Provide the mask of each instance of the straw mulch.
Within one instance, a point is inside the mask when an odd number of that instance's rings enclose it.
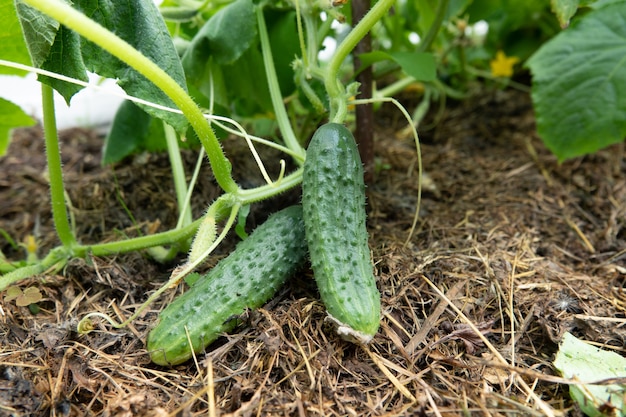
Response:
[[[367,348],[338,339],[326,317],[307,266],[268,304],[245,317],[245,324],[188,363],[169,369],[151,364],[143,343],[160,310],[185,288],[170,291],[128,328],[116,331],[101,321],[90,335],[77,335],[76,322],[88,312],[103,311],[122,321],[164,282],[176,264],[160,265],[143,253],[73,260],[63,270],[20,282],[21,288],[36,287],[44,294],[37,313],[0,300],[0,416],[259,416],[526,415],[581,415],[552,364],[562,334],[567,331],[593,344],[625,355],[626,329],[626,164],[624,144],[559,165],[537,138],[530,99],[522,93],[488,92],[470,102],[450,107],[432,129],[420,132],[426,177],[419,221],[408,243],[417,197],[417,160],[411,139],[398,137],[405,125],[390,108],[380,112],[377,133],[377,172],[368,192],[370,241],[383,307],[381,331]],[[76,130],[63,132],[63,156],[68,195],[79,238],[87,243],[169,229],[176,222],[176,207],[166,155],[142,155],[110,168],[99,167],[101,139],[92,132]],[[37,237],[42,255],[57,243],[49,211],[41,134],[37,129],[18,131],[7,156],[0,160],[0,228],[19,243],[31,233]],[[227,140],[226,147],[241,183],[258,184],[257,171],[239,142]],[[248,226],[261,222],[272,210],[299,201],[299,190],[253,207]],[[219,193],[207,169],[192,202],[196,217]],[[2,252],[10,259],[23,259],[23,251],[2,240]],[[207,264],[212,266],[237,240],[233,236]],[[196,161],[193,152],[184,154],[189,171]]]

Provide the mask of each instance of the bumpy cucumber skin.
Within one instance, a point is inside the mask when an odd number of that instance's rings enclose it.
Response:
[[[222,334],[231,330],[238,324],[238,317],[248,309],[258,308],[268,301],[283,284],[302,264],[306,257],[307,251],[301,206],[291,206],[272,215],[261,225],[226,258],[221,261],[207,274],[196,281],[187,292],[176,299],[160,313],[158,325],[148,334],[147,348],[154,363],[166,366],[180,364],[191,358],[192,354],[186,332],[188,332],[194,352],[199,353]]]
[[[331,318],[340,325],[338,331],[345,338],[366,343],[377,333],[380,321],[380,294],[377,288],[368,243],[368,234],[366,229],[365,192],[362,164],[354,138],[350,131],[341,124],[331,123],[319,127],[309,145],[304,166],[302,187],[303,191],[302,202],[306,236],[312,267],[321,297]]]

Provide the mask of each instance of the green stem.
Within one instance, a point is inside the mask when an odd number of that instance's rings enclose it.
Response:
[[[182,203],[185,213],[189,213],[189,217],[190,221],[188,223],[181,215],[178,220],[176,227],[177,229],[190,223],[192,219],[191,202],[191,196],[197,182],[204,159],[205,154],[202,148],[198,154],[196,164],[193,172],[192,177],[187,188],[187,192]]]
[[[305,152],[296,137],[291,125],[283,100],[275,68],[270,44],[262,7],[257,7],[256,13],[263,57],[264,64],[271,98],[277,122],[285,143],[287,147],[300,155],[304,155]]]
[[[307,74],[307,78],[310,75],[308,70],[311,66],[316,65],[317,60],[317,56],[319,52],[319,46],[317,34],[316,24],[317,20],[313,18],[310,14],[305,14],[307,15],[302,16],[304,21],[306,34],[307,38],[306,45],[306,50],[307,58],[304,62]],[[303,60],[305,55],[303,50]]]
[[[432,44],[436,37],[438,33],[443,21],[448,8],[449,0],[440,0],[438,3],[437,9],[435,13],[435,17],[426,35],[423,40],[420,44],[418,48],[418,52],[424,52],[428,50]]]
[[[179,216],[182,221],[177,222],[180,225],[188,225],[193,221],[191,212],[188,208],[186,197],[188,193],[186,180],[180,150],[178,143],[178,138],[174,128],[165,123],[163,123],[165,137],[167,145],[168,154],[172,171],[179,212]]]
[[[37,264],[25,266],[14,270],[5,274],[0,277],[0,291],[2,291],[14,283],[21,280],[41,273],[45,270],[41,263],[37,263]]]
[[[307,50],[305,43],[303,34],[302,21],[302,11],[300,7],[300,2],[296,0],[295,2],[296,20],[297,29],[298,37],[299,42],[301,51],[302,59],[304,63],[305,67],[309,64],[308,60],[308,56],[306,52]]]
[[[231,167],[230,163],[222,151],[220,144],[199,107],[181,86],[161,68],[132,46],[99,24],[73,8],[62,0],[22,0],[27,4],[48,15],[67,27],[75,31],[85,38],[95,43],[139,72],[156,85],[176,104],[186,117],[196,132],[203,146],[207,152],[216,180],[222,189],[227,192],[235,192],[239,189],[231,174]]]
[[[299,169],[284,177],[279,182],[258,187],[253,189],[241,190],[237,195],[242,206],[266,199],[284,192],[300,183],[302,179],[302,168]]]
[[[194,269],[198,265],[195,263],[187,263],[182,265],[173,271],[167,283],[163,285],[146,300],[131,316],[121,323],[117,323],[107,315],[100,313],[91,313],[82,318],[77,327],[79,334],[87,334],[92,330],[91,317],[100,317],[106,320],[115,328],[124,328],[134,320],[155,300],[164,292],[168,289],[176,285],[180,280]],[[224,239],[234,223],[241,205],[236,204],[230,208],[230,215],[222,232],[217,238],[214,244],[207,252],[211,252]],[[203,262],[198,260],[197,263]]]
[[[395,3],[395,0],[379,0],[351,31],[338,46],[328,66],[325,78],[325,87],[329,95],[330,107],[330,121],[337,123],[342,123],[347,114],[347,97],[345,97],[345,89],[339,79],[339,71],[342,63],[358,43],[387,12],[391,6]]]
[[[26,266],[19,268],[0,276],[0,291],[4,290],[10,285],[21,280],[44,272],[50,269],[59,269],[65,264],[70,257],[69,250],[64,247],[58,247],[49,252],[49,253],[46,257],[36,264]]]
[[[51,204],[51,210],[56,231],[59,238],[64,247],[71,248],[76,245],[76,240],[70,225],[66,209],[62,168],[56,123],[53,90],[49,85],[41,83],[42,93],[43,120],[47,163],[50,186]]]
[[[88,245],[84,245],[76,246],[73,251],[76,256],[83,257],[90,253],[96,256],[101,256],[129,252],[155,246],[166,245],[188,239],[193,236],[202,219],[199,219],[184,227],[150,235],[127,239],[119,241]]]
[[[398,92],[402,91],[410,85],[416,81],[416,79],[410,76],[406,76],[402,78],[385,87],[378,90],[374,92],[374,98],[391,97],[395,96]]]

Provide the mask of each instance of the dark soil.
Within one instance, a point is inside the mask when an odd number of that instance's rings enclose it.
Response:
[[[408,243],[417,199],[417,160],[413,141],[398,134],[406,127],[391,108],[377,113],[376,150],[378,172],[368,190],[370,243],[383,304],[382,328],[367,349],[342,341],[324,321],[325,313],[307,267],[264,308],[252,313],[247,323],[214,344],[194,361],[171,369],[152,365],[143,343],[158,314],[184,287],[169,291],[126,329],[114,330],[103,320],[90,335],[76,334],[76,324],[86,313],[100,311],[122,321],[163,284],[182,257],[163,266],[143,252],[71,260],[62,270],[19,281],[20,288],[36,287],[44,295],[37,313],[3,298],[0,302],[0,416],[113,416],[296,415],[300,416],[483,415],[580,415],[552,364],[560,337],[567,331],[584,340],[624,355],[626,340],[626,161],[623,143],[598,153],[559,164],[536,136],[531,102],[524,93],[496,91],[448,108],[434,128],[420,132],[426,178],[419,221]],[[61,133],[66,188],[79,241],[98,242],[168,230],[177,223],[176,203],[167,155],[139,155],[112,167],[100,167],[102,139],[92,131],[72,130]],[[22,243],[35,236],[40,257],[59,244],[52,225],[41,131],[18,130],[6,156],[0,159],[0,250],[12,262],[25,259]],[[241,142],[230,139],[225,145],[241,184],[259,185],[258,170]],[[299,200],[299,189],[253,207],[248,223],[250,230],[274,211]],[[195,219],[220,192],[206,166],[192,202]],[[209,261],[209,266],[230,250],[237,239],[234,235]],[[193,151],[183,153],[190,174],[197,156]],[[276,161],[277,155],[268,153],[264,161]],[[487,338],[478,338],[473,327]]]

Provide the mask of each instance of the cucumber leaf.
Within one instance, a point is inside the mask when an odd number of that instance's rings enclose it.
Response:
[[[626,390],[626,385],[615,384],[597,385],[588,383],[605,379],[622,378],[626,375],[626,359],[617,353],[599,349],[580,340],[569,333],[565,333],[561,342],[559,350],[554,361],[554,365],[565,378],[575,378],[582,383],[570,385],[570,394],[586,415],[593,417],[606,415],[600,410],[614,410],[616,414],[610,414],[622,417],[626,416],[626,405],[624,401]]]
[[[15,7],[21,23],[24,37],[31,58],[32,64],[36,67],[40,68],[46,60],[50,52],[60,25],[57,21],[43,14],[19,0],[16,0]]]
[[[234,63],[230,65],[225,65],[221,68],[231,105],[236,114],[250,116],[261,113],[266,113],[274,111],[273,110],[261,51],[255,48],[250,48]],[[254,95],[249,93],[254,91]]]
[[[17,11],[22,24],[23,32],[33,65],[84,81],[87,80],[87,70],[109,78],[117,79],[118,84],[129,94],[165,106],[174,107],[173,103],[161,90],[139,73],[117,58],[106,52],[96,45],[84,39],[35,9],[16,0]],[[121,2],[110,0],[75,0],[73,6],[132,45],[164,70],[182,87],[186,89],[186,83],[181,63],[166,26],[157,8],[152,1],[132,0]],[[188,123],[184,116],[146,106],[142,106],[146,112],[165,121],[182,133],[186,130]],[[82,88],[45,77],[40,77],[41,81],[50,85],[63,95],[68,103],[73,95]]]
[[[375,51],[358,55],[362,64],[357,73],[377,62],[388,60],[396,62],[402,68],[405,73],[419,81],[434,81],[436,78],[436,62],[433,54],[426,52],[393,52],[389,53],[380,51]]]
[[[60,25],[57,21],[18,0],[16,4],[17,12],[22,23],[24,34],[33,65],[38,68],[54,72],[86,82],[88,78],[81,54],[80,47],[80,40],[77,34]],[[72,96],[84,87],[45,76],[38,75],[38,80],[49,85],[60,93],[65,99],[68,104]]]
[[[404,72],[413,77],[419,81],[434,81],[436,78],[436,64],[434,56],[430,53],[422,52],[392,52],[390,55],[394,61],[400,65]]]
[[[55,73],[59,73],[86,82],[88,81],[88,77],[81,53],[80,47],[81,41],[77,33],[70,30],[62,25],[58,30],[54,41],[46,60],[41,66],[41,68]],[[78,85],[42,75],[38,75],[38,80],[49,85],[64,97],[68,105],[72,96],[84,88]]]
[[[20,107],[13,103],[4,99],[0,98],[0,156],[2,156],[6,153],[11,137],[11,132],[18,127],[23,127],[35,125],[35,120],[28,116]]]
[[[551,0],[552,9],[559,21],[560,25],[564,28],[568,26],[571,18],[573,17],[577,10],[579,6],[579,0]]]
[[[273,59],[281,92],[285,98],[290,95],[295,91],[296,87],[294,80],[294,71],[292,65],[294,58],[300,54],[300,46],[298,40],[298,36],[296,22],[296,13],[291,11],[286,12],[282,11],[268,10],[265,13],[268,29],[268,33]]]
[[[105,139],[103,151],[102,164],[105,165],[121,161],[125,157],[137,152],[146,150],[151,151],[162,151],[166,149],[166,142],[164,136],[162,121],[151,116],[131,101],[125,101],[119,108],[115,115],[111,129]]]
[[[84,13],[113,32],[136,48],[166,72],[182,87],[186,90],[185,75],[178,55],[163,19],[154,2],[142,0],[131,0],[123,2],[111,0],[79,0],[74,4]],[[175,107],[172,101],[158,88],[143,76],[115,57],[107,53],[91,42],[83,41],[82,53],[87,69],[105,77],[117,79],[120,86],[130,95],[169,107]],[[188,124],[184,116],[146,106],[140,105],[148,114],[161,119],[171,125],[180,133],[184,133]]]
[[[244,54],[252,44],[256,37],[257,33],[255,12],[252,0],[237,0],[220,10],[211,17],[197,33],[182,58],[187,75],[197,81],[204,75],[204,67],[210,58],[219,65],[232,64]]]
[[[533,76],[532,97],[536,114],[538,133],[548,148],[562,161],[566,159],[594,152],[609,145],[623,141],[626,134],[626,51],[626,1],[621,1],[590,12],[541,47],[526,63]]]
[[[3,23],[0,27],[0,56],[5,60],[27,65],[31,65],[32,62],[22,33],[22,29],[17,14],[14,2],[13,0],[0,0],[0,16],[3,16]],[[0,66],[0,74],[25,75],[25,71],[18,70],[8,67]]]

